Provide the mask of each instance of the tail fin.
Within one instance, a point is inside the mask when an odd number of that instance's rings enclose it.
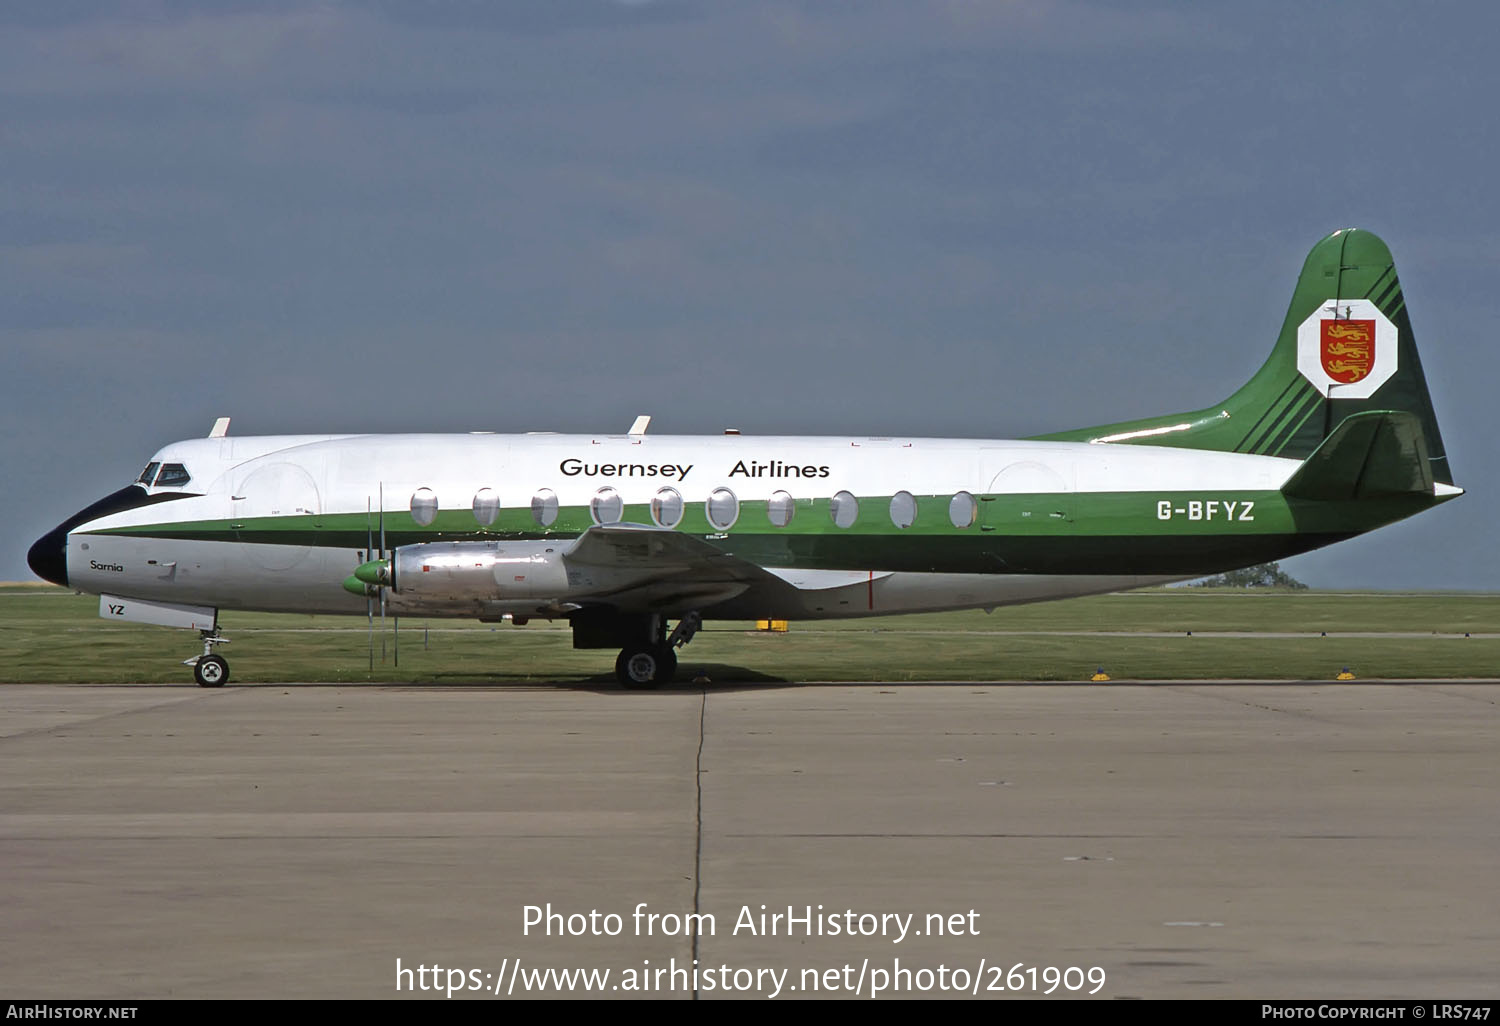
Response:
[[[1302,269],[1280,336],[1267,361],[1246,385],[1220,404],[1198,411],[1039,436],[1046,440],[1146,444],[1250,453],[1305,459],[1319,449],[1348,417],[1379,410],[1408,415],[1400,420],[1424,448],[1431,480],[1452,485],[1452,478],[1418,355],[1397,273],[1389,249],[1375,233],[1344,228],[1315,244]],[[1346,458],[1351,441],[1337,447]]]

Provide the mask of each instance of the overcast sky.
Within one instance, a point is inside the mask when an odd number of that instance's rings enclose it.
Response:
[[[1488,589],[1500,586],[1495,531],[1500,235],[1497,201],[1500,6],[1492,3],[790,2],[573,1],[258,3],[64,3],[0,5],[0,472],[0,579],[28,579],[25,548],[52,525],[133,477],[155,449],[233,415],[233,434],[481,429],[622,432],[638,412],[653,414],[652,432],[895,434],[1002,438],[1206,406],[1242,384],[1270,351],[1307,248],[1334,228],[1357,225],[1382,234],[1394,253],[1455,475],[1468,496],[1405,523],[1284,565],[1312,585]]]

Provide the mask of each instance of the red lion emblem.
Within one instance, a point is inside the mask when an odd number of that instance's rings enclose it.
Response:
[[[1375,357],[1375,320],[1340,320],[1326,319],[1321,321],[1320,344],[1320,357],[1323,370],[1335,382],[1345,384],[1357,382],[1371,372]]]

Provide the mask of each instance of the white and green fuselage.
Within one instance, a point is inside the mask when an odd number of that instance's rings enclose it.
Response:
[[[757,565],[791,587],[764,581],[701,611],[705,616],[814,618],[997,605],[1082,594],[1204,574],[1298,553],[1410,515],[1438,497],[1394,497],[1384,502],[1304,503],[1281,494],[1300,461],[1244,454],[1081,443],[923,439],[525,435],[412,435],[191,440],[167,446],[153,461],[189,467],[193,481],[181,488],[146,489],[161,501],[82,523],[69,534],[67,583],[86,591],[221,608],[364,613],[365,600],[340,586],[381,544],[387,549],[438,542],[550,543],[559,554],[595,524],[632,523],[690,534],[729,557]],[[543,615],[550,604],[609,602],[581,587],[552,595],[406,602],[399,588],[389,598],[391,610],[467,616]],[[682,615],[688,609],[656,608],[666,616]]]
[[[686,638],[665,633],[666,618],[813,619],[994,606],[1072,596],[1208,574],[1289,556],[1382,526],[1456,496],[1393,262],[1383,242],[1369,233],[1345,229],[1317,243],[1305,264],[1279,339],[1256,377],[1222,403],[1197,411],[1020,440],[715,436],[498,434],[229,437],[222,432],[162,448],[140,480],[69,519],[34,545],[29,560],[39,576],[106,597],[101,608],[128,615],[126,599],[166,610],[157,621],[198,625],[220,608],[363,614],[377,594],[392,612],[487,618],[567,617],[581,647],[623,646],[622,658],[658,659]]]

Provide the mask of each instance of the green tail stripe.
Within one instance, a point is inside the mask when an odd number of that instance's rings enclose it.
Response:
[[[1267,420],[1273,418],[1288,396],[1297,385],[1298,381],[1294,379],[1289,381],[1283,390],[1254,423],[1235,447],[1234,451],[1241,452],[1253,451],[1252,437],[1258,438],[1258,433]]]
[[[1251,451],[1263,455],[1268,454],[1275,448],[1278,441],[1284,446],[1286,429],[1298,420],[1299,416],[1303,415],[1310,399],[1316,400],[1316,395],[1304,391],[1299,393],[1295,401],[1285,408],[1270,429],[1259,440],[1257,446]]]
[[[1399,289],[1399,280],[1393,279],[1386,287],[1378,298],[1374,300],[1376,306],[1384,309],[1387,301],[1392,294]],[[1372,287],[1371,294],[1376,290]]]
[[[1293,413],[1301,397],[1295,395],[1291,400],[1278,406],[1274,411],[1274,415],[1267,422],[1262,430],[1257,433],[1245,451],[1258,454],[1262,452],[1266,444],[1285,421],[1286,417]]]
[[[1287,423],[1296,417],[1307,401],[1308,395],[1307,390],[1299,388],[1290,400],[1278,409],[1274,418],[1255,440],[1249,451],[1258,454],[1264,454],[1272,439],[1278,436]],[[1306,385],[1305,381],[1298,380],[1294,385]]]
[[[1323,409],[1324,404],[1316,393],[1311,393],[1313,401],[1308,406],[1305,413],[1292,424],[1267,450],[1264,454],[1269,455],[1279,455],[1286,446],[1296,437],[1308,420]]]
[[[1267,455],[1272,453],[1275,443],[1280,440],[1284,441],[1283,436],[1288,428],[1295,423],[1302,412],[1307,398],[1299,394],[1297,401],[1286,408],[1278,417],[1276,422],[1259,440],[1252,452],[1259,455]]]

